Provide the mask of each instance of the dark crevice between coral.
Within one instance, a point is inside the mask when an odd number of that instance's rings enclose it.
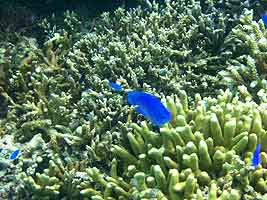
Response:
[[[0,119],[3,118],[5,118],[7,114],[8,110],[8,105],[5,98],[1,95],[0,96]]]

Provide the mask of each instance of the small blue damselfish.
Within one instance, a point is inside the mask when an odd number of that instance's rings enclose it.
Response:
[[[127,92],[127,97],[128,103],[134,106],[135,106],[136,111],[138,112],[148,119],[151,120],[152,123],[157,126],[161,126],[166,123],[170,121],[172,118],[171,112],[164,106],[158,98],[153,95],[152,94],[141,91],[131,91]],[[123,87],[115,82],[109,81],[109,84],[111,88],[117,91],[123,91]]]
[[[19,156],[20,150],[18,149],[14,151],[13,151],[10,156],[9,159],[10,160],[14,160]]]
[[[265,26],[267,26],[267,15],[266,14],[262,14],[261,17],[262,21],[263,21]]]
[[[259,144],[257,144],[256,148],[253,154],[252,163],[253,166],[256,167],[259,165],[261,161],[260,160],[260,155],[261,145]]]
[[[122,91],[123,89],[124,88],[120,85],[114,82],[110,81],[109,80],[109,84],[111,88],[117,91]]]
[[[172,118],[171,112],[164,106],[158,98],[153,95],[152,94],[141,91],[129,91],[127,94],[127,99],[129,104],[136,106],[135,110],[151,121],[154,125],[161,126],[166,123],[170,121]]]

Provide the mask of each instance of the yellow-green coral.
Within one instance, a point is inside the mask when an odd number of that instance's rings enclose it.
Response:
[[[79,191],[77,187],[81,181],[81,177],[78,175],[83,173],[82,172],[78,172],[77,169],[82,170],[82,164],[77,162],[78,163],[74,163],[69,161],[66,167],[58,157],[57,159],[49,161],[49,165],[47,169],[42,173],[37,172],[34,177],[30,176],[23,172],[18,175],[21,180],[20,183],[22,184],[19,188],[19,192],[18,196],[22,198],[28,195],[32,195],[31,199],[59,199],[63,197],[69,199],[77,198],[80,196]]]
[[[98,183],[101,190],[84,185],[85,188],[81,191],[82,195],[94,198],[105,199],[137,199],[141,198],[174,199],[250,199],[262,196],[267,192],[266,162],[262,162],[261,166],[256,169],[251,165],[252,152],[255,150],[256,144],[260,142],[265,150],[266,144],[266,128],[264,104],[258,105],[253,102],[243,102],[229,92],[222,92],[217,98],[206,98],[202,99],[197,94],[195,98],[195,103],[190,108],[184,98],[180,99],[176,97],[167,97],[166,102],[172,113],[176,113],[172,122],[160,128],[159,132],[153,131],[144,121],[140,125],[133,123],[129,124],[133,131],[128,132],[127,136],[129,143],[128,147],[113,145],[112,152],[118,158],[112,162],[112,169],[108,177],[95,168],[87,169],[88,176]],[[261,157],[266,161],[266,153],[262,152]]]
[[[226,69],[221,71],[222,80],[230,85],[234,86],[238,85],[242,85],[246,86],[248,90],[252,95],[252,97],[258,101],[266,101],[266,97],[262,95],[263,91],[266,91],[267,85],[266,81],[267,67],[267,42],[267,32],[264,23],[261,19],[258,22],[253,19],[253,11],[246,10],[243,15],[240,19],[240,24],[233,28],[229,35],[226,38],[224,42],[224,53],[227,53],[230,59],[225,63],[228,65]]]
[[[266,166],[267,156],[266,152],[261,153],[262,165],[255,170],[250,165],[252,153],[257,143],[261,143],[263,150],[267,147],[266,142],[267,116],[265,103],[258,105],[252,102],[259,90],[260,102],[267,102],[265,87],[265,30],[261,23],[253,21],[252,15],[244,15],[239,26],[239,19],[244,7],[253,7],[257,5],[248,5],[243,1],[224,1],[226,8],[222,8],[221,1],[165,1],[162,5],[146,0],[146,10],[141,7],[128,10],[120,8],[113,13],[104,13],[100,19],[80,21],[75,13],[66,11],[64,23],[57,22],[58,18],[54,16],[41,22],[41,27],[45,29],[41,38],[45,41],[28,38],[17,34],[14,41],[1,41],[0,58],[0,103],[0,118],[0,133],[13,136],[15,141],[22,142],[21,157],[9,166],[2,183],[9,183],[16,173],[18,185],[12,182],[14,188],[3,190],[21,199],[28,198],[61,199],[59,198],[80,199],[240,199],[266,198]],[[121,93],[117,94],[109,89],[107,79],[121,82],[125,88],[140,89],[155,93],[162,97],[169,95],[164,101],[174,116],[171,123],[159,129],[143,122],[143,117],[132,114]],[[233,92],[238,85],[239,96],[247,100],[243,102],[229,92],[223,93],[216,99],[195,97],[195,103],[191,101],[196,92],[201,92],[201,96],[214,95],[227,84]],[[218,72],[227,69],[221,75],[231,83],[219,81]],[[187,94],[179,88],[186,89]],[[257,89],[252,91],[249,87]]]

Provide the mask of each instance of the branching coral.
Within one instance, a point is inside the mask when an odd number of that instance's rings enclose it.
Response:
[[[20,174],[18,178],[19,178],[22,185],[18,189],[18,197],[24,198],[27,197],[33,199],[58,199],[62,198],[69,199],[79,199],[80,194],[77,186],[81,181],[82,177],[78,176],[84,174],[77,170],[82,170],[77,162],[77,164],[70,162],[65,166],[59,158],[54,161],[50,159],[48,168],[42,173],[37,172],[33,177],[28,175],[24,172]]]
[[[214,52],[218,51],[223,43],[226,28],[227,20],[222,13],[218,12],[202,13],[199,2],[182,2],[166,1],[166,5],[152,4],[150,9],[145,13],[140,7],[127,12],[121,8],[117,9],[114,14],[104,13],[101,18],[96,24],[92,33],[88,33],[75,43],[73,50],[69,55],[71,62],[75,68],[81,68],[86,75],[86,80],[90,80],[90,77],[97,74],[101,79],[111,77],[115,80],[123,77],[131,87],[140,88],[148,86],[169,94],[176,91],[179,87],[186,88],[190,94],[196,91],[203,91],[204,93],[209,90],[208,84],[214,86],[209,92],[214,93],[220,87],[220,83],[215,75],[219,69],[223,67],[224,59],[214,56]]]
[[[259,105],[252,102],[242,102],[227,91],[221,93],[217,99],[209,98],[200,99],[200,95],[196,95],[194,107],[188,107],[186,99],[167,97],[166,101],[167,105],[174,115],[171,123],[161,128],[159,133],[154,131],[144,122],[140,126],[134,123],[130,124],[132,131],[128,132],[127,137],[130,145],[123,147],[114,144],[111,152],[119,158],[113,160],[110,175],[106,176],[96,168],[89,168],[86,173],[104,189],[100,191],[89,186],[80,192],[84,195],[96,199],[138,199],[142,198],[173,199],[241,199],[266,198],[266,165],[267,153],[261,152],[262,167],[255,168],[251,166],[251,157],[257,143],[261,143],[264,150],[266,146],[266,115],[265,104]]]
[[[222,76],[224,81],[230,85],[243,85],[247,87],[248,91],[257,101],[262,100],[261,96],[258,97],[257,94],[260,90],[266,91],[267,86],[266,82],[267,64],[267,59],[266,55],[267,49],[266,43],[267,39],[267,34],[266,29],[262,20],[259,20],[259,22],[253,21],[253,14],[247,11],[244,15],[240,20],[241,24],[237,25],[227,37],[224,45],[225,51],[229,55],[231,55],[231,59],[227,61],[228,68],[220,73]]]
[[[22,154],[13,168],[13,173],[16,172],[16,181],[18,185],[13,185],[13,195],[10,190],[6,192],[15,199],[22,199],[26,198],[35,199],[52,199],[63,198],[72,199],[80,196],[79,191],[77,187],[83,178],[83,172],[89,160],[88,159],[80,160],[81,155],[73,153],[73,158],[67,151],[63,153],[59,148],[59,143],[56,139],[56,137],[47,144],[43,139],[41,134],[37,134],[30,142],[25,143],[25,145],[21,146]],[[62,138],[57,140],[62,141]]]
[[[0,57],[0,102],[0,118],[0,135],[9,134],[17,141],[23,144],[21,157],[13,166],[20,186],[6,192],[10,195],[14,189],[18,198],[71,199],[209,199],[252,199],[257,197],[266,198],[266,169],[267,153],[261,152],[262,165],[256,169],[250,166],[252,153],[257,143],[261,143],[263,151],[267,148],[267,124],[265,80],[266,65],[265,50],[265,28],[262,22],[257,23],[252,20],[252,15],[244,15],[241,19],[241,24],[232,29],[237,22],[245,1],[239,2],[225,1],[228,11],[221,9],[220,5],[221,1],[179,1],[166,1],[163,5],[146,1],[146,11],[141,7],[129,10],[119,8],[113,13],[104,13],[101,17],[85,26],[74,12],[66,12],[64,22],[59,22],[53,15],[50,20],[43,20],[41,27],[45,28],[44,42],[16,35],[14,43],[1,42]],[[109,88],[108,80],[120,82],[126,90],[140,88],[162,97],[171,96],[164,100],[173,115],[171,123],[159,129],[143,122],[140,116],[133,115],[125,101],[123,92],[116,93]],[[245,97],[244,103],[228,91],[219,95],[217,99],[209,98],[201,99],[200,95],[196,95],[193,105],[190,100],[198,91],[203,96],[216,94],[220,88],[232,87],[234,83],[239,88],[239,96]],[[262,104],[258,105],[250,101],[258,90]],[[231,82],[220,82],[218,72]],[[238,14],[226,15],[231,8],[236,9]],[[188,95],[179,88],[186,89]]]

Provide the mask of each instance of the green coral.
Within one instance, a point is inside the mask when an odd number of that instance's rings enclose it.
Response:
[[[258,197],[267,198],[263,195],[267,192],[266,177],[266,163],[262,161],[262,166],[255,168],[251,166],[252,153],[260,141],[264,150],[266,146],[266,138],[265,112],[262,108],[265,104],[258,105],[253,102],[242,102],[230,92],[221,92],[217,99],[211,98],[202,99],[196,94],[195,104],[189,108],[185,101],[176,97],[167,97],[166,101],[169,108],[175,114],[171,123],[162,127],[159,132],[153,131],[144,121],[140,126],[134,123],[129,124],[132,129],[127,135],[129,145],[125,147],[114,145],[111,150],[117,158],[113,160],[109,176],[103,174],[96,168],[89,168],[86,173],[104,190],[93,189],[91,185],[86,187],[80,192],[85,196],[95,199],[138,199],[142,198],[155,199],[250,199]],[[261,156],[266,160],[267,153],[262,152]]]
[[[23,198],[26,196],[31,196],[32,199],[59,199],[64,197],[66,199],[78,199],[80,195],[79,196],[79,191],[76,186],[81,182],[81,178],[78,175],[83,173],[77,171],[78,167],[82,171],[82,163],[76,163],[69,161],[65,167],[60,159],[54,160],[50,159],[48,168],[42,173],[37,172],[33,177],[28,175],[24,172],[20,173],[19,177],[21,184],[18,189],[18,198]]]
[[[1,128],[4,134],[14,135],[15,140],[24,143],[29,141],[37,134],[41,134],[43,139],[47,142],[60,141],[72,150],[80,146],[84,148],[88,144],[91,157],[89,159],[94,163],[104,159],[108,167],[110,162],[108,158],[110,154],[109,149],[111,144],[121,143],[123,133],[127,132],[124,124],[128,119],[129,107],[123,103],[123,96],[111,92],[107,81],[102,79],[109,78],[110,74],[127,88],[130,84],[131,88],[139,87],[142,80],[150,80],[142,85],[143,88],[152,91],[151,84],[155,88],[159,87],[151,81],[158,78],[158,72],[162,78],[157,84],[166,83],[166,77],[172,74],[167,70],[172,69],[175,63],[170,63],[168,69],[162,71],[161,66],[166,64],[163,60],[162,64],[156,62],[161,60],[169,54],[165,54],[149,64],[156,57],[170,44],[171,48],[167,48],[169,53],[174,54],[174,58],[187,55],[187,48],[195,42],[188,41],[188,47],[183,47],[183,43],[187,42],[188,38],[184,34],[183,25],[189,26],[192,20],[185,15],[179,17],[175,11],[175,7],[182,11],[187,5],[172,4],[168,3],[169,7],[164,10],[157,4],[153,4],[153,10],[144,15],[140,8],[129,12],[119,8],[115,14],[114,22],[111,23],[113,17],[104,14],[101,20],[97,21],[93,32],[85,36],[82,36],[81,24],[74,13],[69,12],[65,13],[64,28],[55,25],[55,21],[52,16],[51,22],[45,19],[40,25],[46,29],[46,41],[41,45],[35,40],[18,35],[15,41],[3,42],[3,52],[1,52],[1,59],[4,64],[0,66],[5,72],[1,82],[2,89],[0,97],[5,103],[1,105],[1,111],[5,117],[1,122]],[[133,51],[124,44],[126,37],[125,33],[120,36],[123,40],[111,44],[104,36],[96,40],[96,34],[103,33],[103,29],[117,30],[115,24],[119,25],[116,20],[120,21],[122,28],[130,22],[135,22],[138,32],[132,35],[132,44],[136,42],[136,56],[132,57],[131,62],[128,60],[129,54],[135,55]],[[91,61],[97,62],[98,53],[94,53],[101,49],[107,52],[106,58],[116,56],[126,59],[119,65],[127,67],[121,75],[122,68],[114,67],[107,77],[103,76],[105,70],[109,69],[100,65],[96,66]],[[145,20],[153,21],[155,27],[150,26],[150,30],[146,34],[149,43],[142,48],[143,44],[139,44],[136,36],[142,35],[146,24]],[[166,41],[167,37],[155,34],[168,26],[179,21],[169,37],[173,38],[171,44]],[[157,23],[161,22],[158,17],[162,17],[164,27],[156,27]],[[139,59],[143,64],[134,70],[134,65],[140,65],[134,61]],[[144,18],[144,24],[138,25],[139,18]],[[162,41],[158,45],[153,42],[162,37]],[[133,83],[129,80],[134,77],[140,81]],[[174,50],[178,48],[182,48],[182,54]],[[151,72],[148,65],[156,65]],[[197,28],[192,25],[192,34],[197,35],[193,30]],[[108,61],[105,66],[112,66],[112,62]],[[94,54],[86,53],[89,48]],[[123,48],[118,48],[116,44],[121,44]],[[169,16],[172,12],[176,13],[173,17]],[[129,78],[125,73],[132,74]],[[123,17],[129,21],[123,22]],[[57,147],[59,152],[63,147]],[[88,44],[84,49],[83,43]],[[133,120],[140,118],[133,116]],[[124,55],[124,46],[127,50]],[[176,15],[181,20],[177,21]],[[139,74],[139,68],[143,74]],[[179,36],[183,37],[180,42]],[[200,11],[199,5],[196,9]],[[177,31],[179,37],[175,36]],[[115,35],[110,35],[111,39]],[[102,45],[107,45],[107,49]],[[143,60],[144,56],[148,58]]]
[[[223,43],[226,20],[221,12],[207,13],[202,13],[200,4],[196,1],[188,2],[182,2],[167,1],[164,6],[155,3],[151,4],[151,8],[145,13],[140,7],[129,11],[119,8],[113,13],[104,13],[101,18],[96,24],[92,33],[85,34],[74,45],[73,50],[69,55],[71,64],[76,68],[82,68],[86,74],[85,83],[89,85],[91,82],[89,77],[97,75],[102,79],[111,77],[115,80],[123,78],[126,86],[130,85],[132,88],[157,89],[158,92],[164,91],[169,94],[176,91],[181,87],[186,89],[192,96],[195,91],[200,91],[214,94],[214,90],[218,89],[220,84],[214,75],[220,68],[222,64],[221,58],[213,55],[220,47]],[[218,17],[218,22],[211,18],[213,14],[216,20]],[[208,85],[214,86],[210,91]]]
[[[92,160],[97,159],[102,160],[108,153],[108,146],[106,152],[102,151],[100,155],[96,155],[95,150],[110,144],[113,136],[108,131],[113,126],[112,118],[121,119],[128,119],[121,114],[120,98],[110,93],[107,82],[97,79],[94,80],[95,87],[104,90],[102,94],[91,91],[83,91],[79,83],[80,74],[76,69],[65,67],[65,54],[70,44],[69,37],[75,37],[66,35],[62,36],[56,34],[53,38],[47,41],[41,50],[35,41],[24,38],[20,38],[15,48],[7,49],[3,54],[6,60],[11,57],[11,61],[5,63],[6,75],[6,81],[1,90],[1,98],[5,104],[1,104],[1,109],[3,105],[3,115],[7,116],[0,121],[3,132],[14,136],[16,140],[24,143],[29,141],[37,134],[41,134],[45,141],[54,140],[54,138],[59,138],[69,145],[89,145],[94,156],[91,157]],[[115,138],[119,139],[119,132],[113,134]],[[112,117],[106,118],[108,112]],[[105,118],[102,122],[98,118]],[[5,112],[7,109],[7,104],[9,112]],[[15,52],[21,49],[24,51]],[[105,98],[109,98],[108,103]],[[97,107],[95,102],[99,102]]]
[[[260,101],[266,101],[266,97],[262,95],[266,90],[267,86],[266,83],[267,61],[266,53],[267,49],[266,43],[267,39],[266,29],[262,20],[260,20],[257,22],[253,20],[253,13],[246,10],[246,13],[241,17],[240,22],[237,26],[233,28],[231,32],[227,37],[224,44],[225,50],[232,57],[227,62],[228,67],[223,71],[219,73],[223,76],[223,81],[227,82],[230,85],[244,85],[255,100]]]
[[[221,8],[221,1],[165,1],[162,5],[146,0],[142,7],[127,10],[119,7],[114,13],[105,13],[98,19],[82,21],[74,12],[65,12],[63,19],[53,16],[43,20],[40,24],[44,31],[38,40],[17,34],[0,37],[0,135],[11,135],[13,142],[19,142],[22,152],[19,159],[10,165],[4,165],[2,185],[11,181],[12,174],[16,174],[16,180],[0,191],[1,197],[6,198],[11,195],[19,199],[29,198],[56,199],[191,199],[253,199],[257,197],[266,198],[266,169],[267,155],[265,151],[261,153],[262,163],[257,169],[251,167],[251,157],[257,143],[261,143],[263,151],[267,148],[266,138],[267,122],[265,80],[265,29],[262,22],[254,22],[251,13],[244,12],[245,1],[224,1],[226,8]],[[125,93],[112,91],[109,86],[108,80],[119,82],[126,89],[142,89],[161,97],[173,114],[172,122],[158,129],[142,121],[144,118],[132,111],[125,101]],[[215,98],[219,88],[239,89],[235,96],[228,90]],[[255,8],[266,3],[262,1],[258,4],[250,4],[248,8]],[[211,96],[203,99],[199,96]],[[196,92],[201,92],[194,99]],[[251,100],[257,100],[258,105]]]

